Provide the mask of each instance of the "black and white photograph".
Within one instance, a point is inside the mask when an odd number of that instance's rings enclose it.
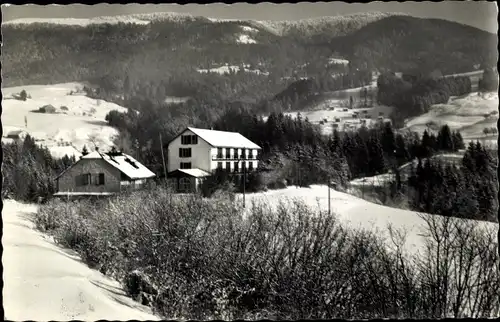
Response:
[[[12,321],[243,320],[500,318],[500,267],[498,190],[498,5],[487,1],[393,2],[332,2],[200,4],[2,4],[1,93],[2,270],[4,319]]]

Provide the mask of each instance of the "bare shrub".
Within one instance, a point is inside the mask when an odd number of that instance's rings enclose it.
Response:
[[[390,240],[383,240],[380,233],[344,228],[333,215],[308,207],[298,201],[282,202],[273,209],[268,204],[254,202],[244,211],[227,198],[208,199],[195,195],[175,195],[161,188],[153,191],[132,193],[97,203],[82,202],[66,203],[55,201],[41,207],[37,217],[38,226],[52,231],[57,241],[78,251],[84,260],[101,271],[122,281],[131,296],[152,307],[160,314],[169,319],[264,319],[380,318],[483,317],[498,315],[498,300],[499,279],[497,245],[492,232],[475,227],[471,221],[426,217],[428,228],[427,244],[423,253],[409,254],[404,251],[405,234],[390,228]]]

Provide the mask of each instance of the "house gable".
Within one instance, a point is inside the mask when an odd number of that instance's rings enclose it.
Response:
[[[120,192],[120,180],[121,174],[119,170],[113,167],[104,160],[102,159],[81,159],[57,177],[58,192]],[[89,184],[85,185],[79,185],[77,177],[86,174],[90,174],[91,178]],[[104,176],[104,184],[97,184],[95,180],[100,174]]]

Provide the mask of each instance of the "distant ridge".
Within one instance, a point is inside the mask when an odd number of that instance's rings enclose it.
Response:
[[[291,33],[295,34],[299,33],[305,36],[312,35],[323,32],[328,28],[337,35],[343,35],[351,31],[352,28],[358,29],[372,22],[395,15],[400,16],[408,16],[404,13],[394,12],[372,12],[333,16],[326,16],[293,20],[282,20],[278,21],[268,20],[236,19],[223,19],[191,15],[193,14],[170,12],[156,12],[158,13],[137,14],[110,16],[102,16],[91,18],[22,18],[9,21],[2,23],[6,25],[47,24],[81,26],[86,26],[96,24],[116,24],[120,23],[146,25],[154,21],[165,21],[167,20],[179,22],[197,20],[206,20],[214,23],[229,22],[238,22],[247,23],[253,26],[262,28],[276,35],[285,35]]]

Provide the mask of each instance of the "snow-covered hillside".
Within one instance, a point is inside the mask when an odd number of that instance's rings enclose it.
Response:
[[[226,65],[214,68],[208,69],[198,69],[197,71],[200,73],[217,73],[222,75],[225,74],[231,73],[231,72],[235,73],[239,72],[242,68],[239,66],[231,65],[227,65],[226,63]],[[263,75],[268,75],[269,73],[267,72],[263,72],[259,70],[255,69],[249,69],[251,65],[244,65],[243,67],[243,71],[249,73],[253,73]]]
[[[3,297],[4,319],[14,321],[61,321],[80,320],[85,321],[108,320],[160,320],[152,314],[151,310],[128,298],[119,283],[88,267],[81,260],[74,252],[60,248],[49,238],[36,231],[29,217],[36,210],[36,206],[24,204],[10,200],[6,200],[2,211],[3,233],[2,241],[3,249],[2,261],[3,267]]]
[[[237,43],[248,44],[253,44],[258,43],[248,35],[244,34],[239,34],[241,35],[238,35]]]
[[[93,146],[92,140],[101,148],[106,149],[112,146],[113,137],[118,134],[116,129],[109,127],[105,121],[105,115],[114,109],[126,113],[126,109],[116,104],[101,100],[91,99],[82,92],[83,84],[77,83],[67,83],[63,84],[22,86],[2,89],[3,98],[2,105],[3,109],[2,116],[2,123],[5,137],[11,132],[17,130],[25,131],[34,137],[40,145],[47,146],[54,156],[61,157],[65,154],[79,156],[83,145],[87,145],[90,150]],[[36,112],[39,108],[48,105],[53,106],[55,110],[53,114]],[[24,89],[30,97],[25,101],[18,100],[13,97],[18,94]]]
[[[22,18],[4,22],[5,25],[18,25],[38,23],[63,25],[82,26],[86,26],[94,24],[115,24],[122,23],[131,24],[146,25],[154,21],[170,20],[171,21],[187,21],[203,17],[196,17],[190,14],[170,12],[159,12],[155,13],[108,16],[103,16],[92,18],[79,19],[73,18]]]
[[[403,13],[377,12],[367,12],[365,13],[358,13],[349,15],[335,16],[328,16],[304,19],[297,20],[275,21],[268,20],[260,21],[254,21],[258,26],[266,28],[269,31],[279,35],[284,35],[293,32],[298,32],[304,35],[313,35],[328,30],[335,35],[343,35],[361,28],[369,23],[377,21],[387,17],[398,15],[408,15]]]
[[[406,15],[402,13],[372,12],[339,16],[329,16],[296,20],[285,20],[281,21],[265,20],[261,21],[257,20],[229,19],[225,19],[196,16],[190,14],[174,12],[157,12],[155,13],[133,14],[128,15],[104,16],[86,19],[64,18],[22,18],[4,22],[5,25],[20,25],[36,23],[81,26],[87,26],[93,24],[109,24],[126,23],[131,24],[146,25],[154,21],[161,21],[165,20],[181,22],[201,19],[215,23],[226,22],[240,22],[248,24],[247,28],[254,28],[263,29],[277,35],[284,35],[291,32],[299,33],[305,36],[313,35],[327,30],[337,35],[342,35],[356,30],[370,23],[390,16],[399,15]],[[251,31],[250,29],[244,31]]]
[[[424,217],[432,215],[426,214],[421,214],[411,211],[403,210],[375,204],[345,193],[339,192],[331,189],[330,193],[332,213],[335,213],[342,222],[353,228],[360,228],[372,231],[378,230],[382,236],[389,237],[388,225],[390,224],[393,228],[406,231],[407,235],[406,249],[412,253],[421,251],[424,246],[424,239],[422,235],[425,231],[425,222]],[[267,205],[274,207],[278,205],[280,201],[284,202],[296,200],[301,200],[311,207],[324,210],[328,210],[328,190],[327,186],[313,185],[309,188],[305,188],[289,187],[285,189],[277,190],[272,190],[262,193],[254,193],[246,195],[246,201],[248,205],[254,200],[257,202],[263,202]],[[475,221],[480,227],[490,227],[498,230],[498,224],[486,222]],[[237,202],[242,202],[242,195],[238,195]]]
[[[422,132],[427,129],[435,131],[442,125],[446,124],[453,130],[459,130],[465,140],[485,139],[485,136],[483,132],[484,128],[496,128],[496,124],[498,120],[498,110],[499,102],[498,93],[494,92],[480,94],[474,92],[461,97],[452,97],[447,104],[439,104],[432,106],[430,111],[412,119],[407,122],[406,128],[413,131]]]

